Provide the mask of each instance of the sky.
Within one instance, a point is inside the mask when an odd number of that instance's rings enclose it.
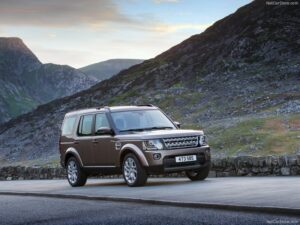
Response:
[[[20,37],[43,63],[66,64],[78,68],[109,59],[122,58],[147,59],[152,58],[193,35],[201,33],[208,27],[218,20],[234,12],[240,7],[251,2],[250,0],[124,0],[0,0],[0,37]]]

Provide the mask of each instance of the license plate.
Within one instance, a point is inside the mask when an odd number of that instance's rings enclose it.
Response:
[[[176,163],[179,163],[192,161],[196,161],[197,159],[196,155],[188,155],[184,156],[180,156],[176,157],[175,158]]]

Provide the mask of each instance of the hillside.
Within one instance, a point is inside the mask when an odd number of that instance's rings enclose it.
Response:
[[[48,102],[54,99],[59,98],[73,94],[78,91],[83,90],[91,86],[97,82],[97,79],[91,78],[79,71],[71,67],[67,66],[51,64],[42,64],[38,59],[23,42],[20,38],[0,38],[0,123],[4,122],[23,113],[30,111],[38,105]]]
[[[109,105],[151,103],[159,106],[168,113],[176,120],[182,122],[184,127],[203,128],[208,135],[214,157],[228,155],[253,155],[294,153],[300,150],[300,44],[299,40],[300,32],[300,13],[299,6],[266,6],[264,1],[254,1],[214,24],[201,34],[193,36],[156,57],[121,72],[117,75],[73,96],[63,98],[38,107],[35,111],[28,113],[0,126],[0,157],[3,163],[10,163],[20,161],[33,163],[58,162],[58,139],[62,120],[65,113],[71,110],[90,107]]]
[[[111,59],[109,60],[89,65],[79,69],[81,71],[87,75],[91,76],[95,78],[100,81],[103,80],[111,78],[114,75],[125,69],[127,69],[134,65],[138,64],[143,62],[145,60],[135,59]]]

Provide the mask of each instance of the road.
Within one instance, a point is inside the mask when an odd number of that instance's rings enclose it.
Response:
[[[0,182],[0,194],[4,192],[21,193],[34,193],[39,194],[85,196],[91,198],[96,198],[100,199],[104,197],[113,198],[138,199],[146,200],[185,203],[200,203],[229,205],[259,207],[282,208],[296,209],[300,211],[300,177],[238,177],[216,178],[210,178],[201,182],[192,182],[184,178],[172,178],[150,179],[145,187],[131,188],[126,185],[122,179],[92,179],[83,187],[74,188],[70,187],[66,180],[45,180],[23,181],[6,181]]]
[[[211,209],[201,209],[177,207],[165,206],[159,206],[143,204],[102,201],[70,199],[63,199],[25,196],[4,196],[2,195],[0,199],[0,225],[48,225],[52,224],[59,225],[67,225],[71,224],[86,225],[120,225],[127,224],[131,225],[140,224],[152,224],[173,225],[186,224],[191,225],[214,224],[223,225],[221,224],[239,225],[243,224],[247,225],[264,224],[300,224],[300,217],[258,213],[243,212],[239,212]]]

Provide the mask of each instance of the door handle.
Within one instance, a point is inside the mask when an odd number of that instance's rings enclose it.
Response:
[[[99,141],[97,139],[93,139],[92,143],[97,144]]]

